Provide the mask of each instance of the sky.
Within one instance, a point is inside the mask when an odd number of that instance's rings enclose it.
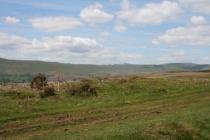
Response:
[[[122,64],[126,63],[135,64],[152,64],[175,63],[187,63],[210,64],[210,0],[58,0],[0,0],[0,58],[24,60],[38,60],[54,62],[81,64]]]

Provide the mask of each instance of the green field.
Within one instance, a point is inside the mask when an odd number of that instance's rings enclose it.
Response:
[[[77,96],[70,96],[65,90],[61,90],[56,96],[42,99],[27,89],[22,90],[18,95],[14,92],[0,93],[0,140],[5,140],[9,139],[20,140],[28,139],[33,140],[83,140],[154,140],[183,140],[202,139],[206,140],[210,139],[210,73],[178,73],[158,74],[142,76],[112,77],[101,79],[92,79],[92,83],[97,87],[98,96],[85,97]]]

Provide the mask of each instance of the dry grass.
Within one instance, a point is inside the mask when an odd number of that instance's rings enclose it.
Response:
[[[193,76],[194,73],[172,73],[160,74],[161,73],[142,76],[119,76],[96,79],[78,81],[65,83],[61,84],[61,90],[56,97],[42,99],[34,97],[29,100],[22,99],[19,94],[13,98],[12,93],[8,96],[0,95],[0,104],[2,107],[0,111],[0,138],[9,139],[44,139],[48,140],[57,139],[98,139],[103,140],[112,139],[116,140],[139,139],[161,139],[166,140],[170,139],[175,140],[179,139],[183,140],[202,139],[209,139],[210,123],[209,115],[210,109],[210,86],[209,73],[197,73]],[[94,97],[86,98],[78,96],[70,96],[65,92],[65,88],[75,83],[81,89],[82,85],[87,82],[97,87],[99,97]],[[21,94],[29,93],[28,87],[22,88],[21,85],[16,85],[15,91],[21,91]],[[6,85],[4,89],[11,89],[11,85]],[[23,90],[28,92],[22,92]]]

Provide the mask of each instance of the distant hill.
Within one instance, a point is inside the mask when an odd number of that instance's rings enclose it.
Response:
[[[0,58],[0,75],[3,75],[7,77],[10,75],[14,75],[18,76],[23,75],[34,75],[41,72],[46,74],[50,77],[53,77],[57,71],[60,71],[65,79],[80,78],[80,77],[95,76],[116,75],[120,75],[139,74],[147,72],[159,72],[180,71],[205,71],[210,70],[210,65],[202,64],[203,65],[188,63],[176,63],[157,65],[139,65],[127,64],[105,65],[101,65],[79,64],[68,64],[52,62],[35,61],[15,60],[9,60]]]

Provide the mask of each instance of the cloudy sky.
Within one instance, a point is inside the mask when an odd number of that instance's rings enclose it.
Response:
[[[206,63],[210,64],[210,0],[58,0],[0,0],[0,57],[9,59],[53,61],[67,63],[96,64],[120,64],[124,63],[141,64],[151,64],[172,63],[179,62]]]

